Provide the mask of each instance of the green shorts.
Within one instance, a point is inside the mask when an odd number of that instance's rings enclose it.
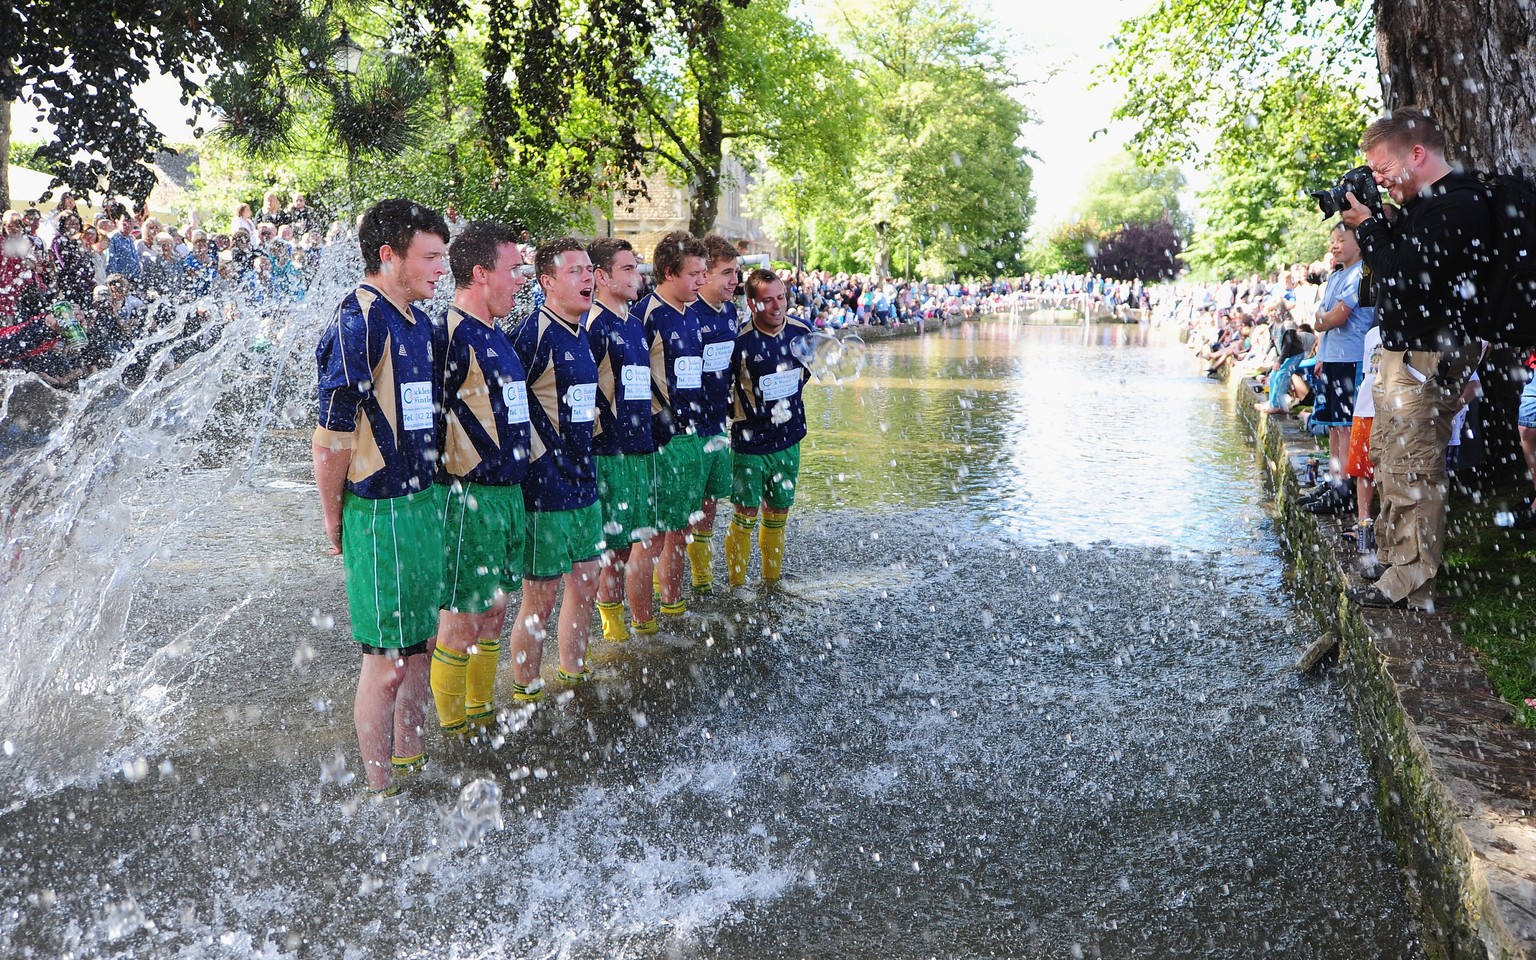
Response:
[[[368,647],[401,651],[431,639],[437,631],[437,614],[443,591],[443,488],[435,485],[429,489],[402,497],[372,500],[346,493],[343,498],[342,542],[347,596],[354,639]]]
[[[604,538],[610,549],[623,551],[633,542],[647,538],[656,530],[653,453],[595,456]]]
[[[765,503],[775,510],[786,510],[793,506],[800,461],[800,447],[797,443],[784,450],[770,454],[750,454],[735,452],[733,456],[733,475],[732,502],[743,507],[756,508]]]
[[[498,588],[510,593],[520,587],[526,529],[523,496],[520,486],[500,486],[461,481],[447,487],[444,532],[445,560],[445,591],[441,608],[457,613],[484,613],[492,608]]]
[[[690,525],[692,516],[702,508],[704,480],[701,438],[694,434],[677,434],[655,454],[657,528],[662,531],[683,531]]]
[[[530,579],[551,579],[570,572],[575,564],[596,558],[604,548],[601,511],[598,502],[589,506],[565,511],[529,511],[527,515],[528,533],[525,544],[523,574]]]
[[[704,438],[702,453],[704,480],[703,499],[718,500],[728,498],[733,489],[732,453],[728,434],[721,434]]]

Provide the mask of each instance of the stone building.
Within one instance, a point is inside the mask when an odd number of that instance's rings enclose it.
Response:
[[[659,174],[648,181],[650,198],[637,198],[631,207],[619,202],[610,221],[602,210],[594,213],[594,224],[597,234],[628,239],[647,260],[660,238],[672,230],[686,230],[689,225],[689,191],[687,187],[674,185]],[[748,214],[743,197],[752,184],[751,177],[738,161],[726,157],[722,187],[715,230],[734,242],[746,241],[748,252],[776,252],[776,246],[759,221]]]

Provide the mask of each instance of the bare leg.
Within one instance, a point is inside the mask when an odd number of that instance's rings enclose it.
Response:
[[[526,688],[538,678],[546,633],[559,585],[559,579],[536,580],[525,577],[522,601],[514,623],[511,637],[514,680]]]
[[[558,632],[559,656],[561,667],[568,674],[580,674],[585,668],[586,657],[594,597],[597,589],[599,565],[596,559],[575,564],[571,573],[564,575],[565,589],[561,605]]]
[[[661,598],[664,605],[677,603],[681,599],[683,574],[685,566],[685,550],[687,539],[687,531],[669,531],[663,535],[657,565],[659,574]]]
[[[619,603],[625,600],[624,592],[631,555],[639,552],[632,546],[621,550],[611,550],[606,553],[600,567],[596,597],[597,601],[604,603]]]
[[[625,570],[624,589],[628,600],[631,617],[637,623],[647,623],[655,617],[653,598],[654,545],[661,539],[657,536],[651,540],[638,542],[630,548]]]
[[[1374,483],[1372,479],[1367,477],[1356,477],[1357,521],[1367,521],[1372,519],[1374,502]]]
[[[1350,435],[1350,427],[1328,427],[1330,481],[1336,485],[1341,485],[1347,482],[1345,478],[1345,462],[1347,457]]]
[[[378,791],[390,785],[392,777],[391,758],[396,696],[406,675],[406,661],[390,655],[364,654],[354,704],[354,721],[364,765],[364,775],[369,787]]]
[[[431,656],[430,651],[406,657],[403,680],[400,684],[394,711],[394,735],[393,756],[414,757],[422,753],[422,730],[427,704],[431,695],[429,684]]]

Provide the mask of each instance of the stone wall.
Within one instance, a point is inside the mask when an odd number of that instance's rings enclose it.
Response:
[[[1473,653],[1458,636],[1450,615],[1361,608],[1344,599],[1344,589],[1363,583],[1353,572],[1354,548],[1340,546],[1338,522],[1311,515],[1297,506],[1302,465],[1317,445],[1292,417],[1264,418],[1253,410],[1251,380],[1238,385],[1239,405],[1253,432],[1278,509],[1277,524],[1295,565],[1295,586],[1323,628],[1341,637],[1339,668],[1357,719],[1361,745],[1377,781],[1377,802],[1384,830],[1394,840],[1428,955],[1449,958],[1536,958],[1536,754],[1533,732],[1511,722],[1511,708],[1495,695]]]

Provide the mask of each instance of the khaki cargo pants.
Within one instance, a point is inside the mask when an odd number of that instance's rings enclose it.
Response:
[[[1376,412],[1370,439],[1379,502],[1376,526],[1378,559],[1389,567],[1378,582],[1379,590],[1394,601],[1406,599],[1415,609],[1434,609],[1433,583],[1441,562],[1446,525],[1447,481],[1445,465],[1453,418],[1457,412],[1460,390],[1443,387],[1433,379],[1440,355],[1432,351],[1383,351],[1373,394]]]

